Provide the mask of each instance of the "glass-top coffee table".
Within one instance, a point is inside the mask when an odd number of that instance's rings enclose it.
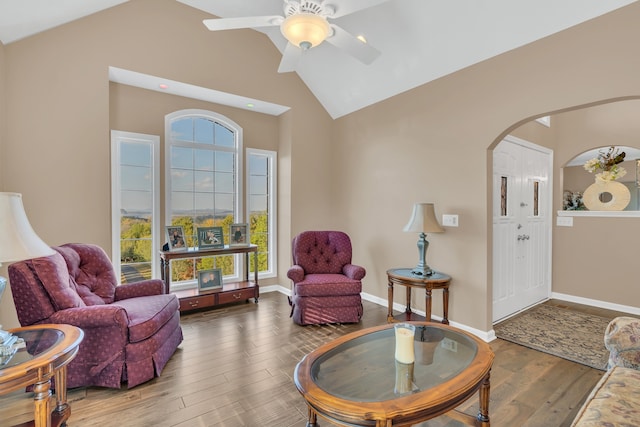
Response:
[[[494,355],[488,344],[466,332],[450,326],[423,322],[411,322],[416,328],[414,340],[415,362],[410,365],[398,364],[395,360],[395,336],[392,324],[369,328],[346,335],[322,346],[305,356],[295,369],[294,378],[296,386],[306,401],[309,408],[309,417],[307,427],[317,427],[317,414],[340,425],[389,427],[394,426],[409,426],[445,414],[466,424],[486,427],[490,425],[488,412],[490,385],[489,379]],[[453,410],[472,396],[479,391],[479,413],[476,417]],[[408,369],[412,372],[410,384],[402,384],[402,375],[406,375]]]

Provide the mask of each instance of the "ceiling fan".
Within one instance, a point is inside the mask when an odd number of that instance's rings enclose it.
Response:
[[[273,26],[280,26],[280,30],[288,42],[278,69],[280,73],[294,71],[301,58],[303,53],[325,41],[343,50],[358,60],[367,65],[371,63],[380,55],[379,51],[360,38],[354,36],[335,24],[327,20],[344,16],[390,0],[343,0],[337,4],[331,4],[321,0],[284,0],[284,16],[278,15],[209,19],[203,21],[206,27],[212,31],[246,28],[257,28]],[[338,2],[341,0],[332,0]]]

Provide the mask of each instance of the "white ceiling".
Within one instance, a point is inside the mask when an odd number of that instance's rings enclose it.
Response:
[[[526,44],[636,1],[628,0],[431,0],[324,0],[337,8],[347,7],[361,10],[334,20],[336,24],[355,35],[364,35],[369,43],[383,53],[371,65],[364,65],[326,42],[306,52],[296,72],[332,117],[337,118],[387,98],[484,60]],[[119,0],[0,0],[0,42],[7,44],[124,2]],[[176,0],[220,17],[282,15],[283,0]],[[287,42],[277,27],[260,28],[282,53]],[[203,25],[200,21],[193,25]]]

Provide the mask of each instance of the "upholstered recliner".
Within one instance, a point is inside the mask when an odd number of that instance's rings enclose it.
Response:
[[[75,325],[85,332],[77,357],[68,366],[67,387],[94,386],[119,388],[125,380],[130,388],[158,376],[183,339],[180,323],[178,298],[172,294],[165,294],[162,280],[149,280],[130,284],[118,285],[113,267],[106,253],[98,246],[86,244],[68,244],[57,247],[55,255],[13,263],[8,268],[10,283],[19,321],[22,326],[46,323]]]
[[[290,303],[292,307],[291,316],[296,323],[301,325],[335,323],[356,323],[360,321],[363,311],[360,293],[362,289],[361,281],[366,273],[363,267],[351,264],[352,258],[352,247],[349,235],[338,231],[306,231],[295,237],[292,243],[293,265],[288,271],[287,276],[294,283]]]

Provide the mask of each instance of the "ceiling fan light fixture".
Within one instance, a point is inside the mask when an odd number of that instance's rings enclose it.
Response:
[[[314,47],[322,43],[331,33],[331,28],[327,20],[323,16],[307,13],[301,13],[288,16],[281,25],[281,32],[289,42],[306,50],[311,47]]]

